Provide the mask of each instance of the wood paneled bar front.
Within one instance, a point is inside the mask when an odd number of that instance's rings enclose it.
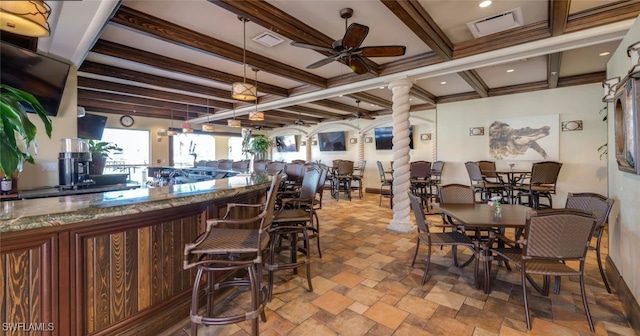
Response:
[[[184,245],[193,241],[205,229],[206,219],[219,217],[225,212],[227,203],[256,203],[261,202],[270,183],[270,176],[259,175],[254,177],[242,176],[181,185],[84,195],[4,202],[0,203],[0,253],[2,257],[0,267],[0,307],[1,335],[156,335],[188,316],[191,289],[195,272],[182,269]],[[237,214],[248,217],[253,214]]]

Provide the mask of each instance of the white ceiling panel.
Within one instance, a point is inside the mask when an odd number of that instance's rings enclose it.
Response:
[[[489,88],[496,88],[540,81],[545,81],[547,78],[546,74],[547,64],[546,56],[539,56],[512,62],[486,67],[476,69],[476,71],[483,79]]]
[[[606,64],[617,47],[620,43],[620,40],[607,43],[581,48],[566,51],[562,53],[562,62],[560,70],[560,77],[576,75],[602,71],[606,70]],[[600,56],[600,53],[609,52],[609,54],[607,55]]]
[[[457,74],[449,74],[447,75],[439,76],[420,80],[416,84],[436,96],[445,96],[459,93],[475,91]]]

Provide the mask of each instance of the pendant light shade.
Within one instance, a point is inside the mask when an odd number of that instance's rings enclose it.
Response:
[[[201,130],[204,132],[214,132],[214,126],[211,124],[208,123],[210,122],[209,118],[211,114],[209,104],[209,99],[207,96],[207,123],[203,124]]]
[[[249,120],[254,121],[263,121],[264,119],[264,112],[258,111],[252,111],[254,112],[249,112]]]
[[[47,20],[51,12],[51,8],[42,0],[33,0],[29,1],[0,1],[0,29],[14,34],[32,37],[44,37],[50,35],[50,28]]]
[[[248,19],[242,17],[238,17],[243,23],[243,82],[234,82],[232,85],[232,98],[237,100],[244,101],[252,101],[257,99],[257,90],[255,86],[246,82],[246,23]]]
[[[229,127],[233,127],[238,128],[236,127],[241,127],[241,122],[240,120],[232,119],[228,119],[228,125]]]

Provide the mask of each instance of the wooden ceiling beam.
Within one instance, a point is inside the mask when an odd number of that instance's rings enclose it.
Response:
[[[351,113],[364,112],[362,111],[356,107],[342,103],[334,101],[328,99],[325,99],[321,100],[310,102],[312,104],[341,111],[345,113]]]
[[[207,106],[207,99],[199,97],[191,96],[165,91],[146,88],[130,85],[117,83],[84,77],[78,77],[78,89],[85,88],[109,91],[116,93],[122,93],[128,95],[144,96],[149,98],[153,98],[161,100],[166,100],[174,102],[179,102],[192,105]],[[211,107],[215,107],[210,99]]]
[[[307,122],[313,122],[317,123],[321,122],[325,119],[323,118],[318,118],[310,116],[299,114],[301,113],[292,113],[288,111],[278,109],[274,110],[270,110],[269,112],[269,116],[278,117],[284,119],[290,120],[292,122],[299,119],[304,121]]]
[[[132,115],[127,111],[98,107],[89,105],[85,102],[84,106],[87,113],[97,112],[100,113],[111,114],[115,115],[120,116],[127,114]],[[137,112],[131,117],[144,117],[160,119],[165,119],[170,120],[170,116],[159,115],[155,113]],[[177,118],[173,117],[178,123],[181,122],[182,118]]]
[[[420,87],[415,85],[413,85],[410,90],[409,94],[414,97],[419,99],[427,103],[434,104],[436,103],[436,99],[435,95]]]
[[[488,93],[489,89],[482,79],[475,70],[468,70],[456,73],[463,78],[481,97],[488,97],[489,95]]]
[[[346,96],[355,100],[359,100],[367,103],[372,104],[385,108],[391,108],[392,106],[392,102],[386,99],[364,92],[358,92],[360,93],[355,93],[346,95]]]
[[[547,75],[548,89],[552,89],[557,87],[559,76],[562,56],[562,52],[558,52],[547,55]]]
[[[317,109],[305,106],[297,105],[291,105],[293,106],[282,107],[277,110],[287,111],[295,113],[302,113],[309,114],[326,118],[334,118],[343,116],[343,114]]]
[[[147,65],[171,72],[181,73],[219,82],[230,85],[234,82],[243,82],[243,77],[234,75],[195,64],[182,61],[157,54],[150,53],[142,50],[103,40],[98,40],[91,50],[93,52]],[[260,92],[286,97],[289,94],[287,89],[261,82],[257,82]]]
[[[454,54],[453,58],[456,59],[484,53],[512,46],[544,39],[550,37],[550,35],[547,20],[531,24],[501,32],[481,37],[454,44]]]
[[[380,76],[392,74],[421,67],[425,67],[433,64],[442,63],[442,59],[432,51],[425,53],[406,58],[401,59],[384,64],[380,66],[379,72]],[[331,84],[332,79],[330,79],[329,82]]]
[[[569,12],[571,0],[549,0],[548,12],[549,22],[549,29],[552,36],[557,36],[563,34],[565,30],[569,16]]]
[[[215,97],[225,99],[230,99],[230,91],[211,87],[154,75],[113,66],[88,61],[84,61],[78,71],[109,77],[127,80],[130,81],[143,83],[156,86],[163,87]],[[219,108],[226,109],[233,109],[232,103],[213,99],[209,99],[209,105]]]
[[[122,111],[122,114],[126,114],[134,116],[139,112],[155,116],[159,118],[163,117],[166,118],[171,118],[171,110],[169,109],[145,106],[117,102],[82,98],[78,98],[78,103],[79,105],[91,108],[98,108]],[[187,112],[175,111],[173,113],[174,119],[179,118],[186,119]]]
[[[78,98],[101,100],[118,102],[132,104],[136,105],[169,109],[176,111],[190,112],[194,118],[201,114],[207,114],[207,108],[195,105],[183,104],[158,100],[138,97],[98,91],[94,91],[85,89],[78,89]],[[208,110],[210,114],[214,114],[214,109],[212,108]]]
[[[595,83],[600,83],[606,80],[606,71],[597,72],[560,78],[558,81],[558,87],[566,87],[571,86],[588,84]]]
[[[592,8],[583,11],[570,14],[568,18],[565,33],[568,33],[595,27],[625,20],[637,18],[640,13],[640,1],[618,1],[615,2]]]
[[[239,16],[247,18],[251,21],[271,31],[273,31],[291,40],[316,45],[330,47],[335,39],[326,35],[308,25],[294,17],[263,0],[242,1],[232,0],[207,0],[211,3],[227,10]],[[370,73],[377,76],[378,72],[378,64],[366,58],[365,60],[370,69]],[[331,56],[333,53],[317,51],[324,56]],[[336,15],[336,24],[343,23],[338,21],[340,16]]]
[[[228,60],[243,64],[243,48],[234,45],[172,23],[150,15],[125,6],[121,6],[110,21],[176,45],[207,53]],[[296,81],[324,88],[326,87],[326,80],[322,77],[296,68],[289,65],[246,50],[246,64],[264,71]],[[243,24],[239,20],[238,27]]]
[[[417,0],[395,1],[397,0],[381,0],[384,5],[410,29],[436,54],[444,60],[451,60],[453,57],[453,44],[446,35]]]

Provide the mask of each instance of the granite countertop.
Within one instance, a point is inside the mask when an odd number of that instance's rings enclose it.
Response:
[[[154,188],[147,188],[80,195],[53,197],[38,199],[7,201],[0,203],[0,233],[17,231],[76,223],[98,219],[139,213],[189,204],[208,201],[224,197],[231,197],[238,194],[263,188],[270,183],[271,178],[266,175],[258,175],[254,177],[247,175],[238,175],[230,178]]]

